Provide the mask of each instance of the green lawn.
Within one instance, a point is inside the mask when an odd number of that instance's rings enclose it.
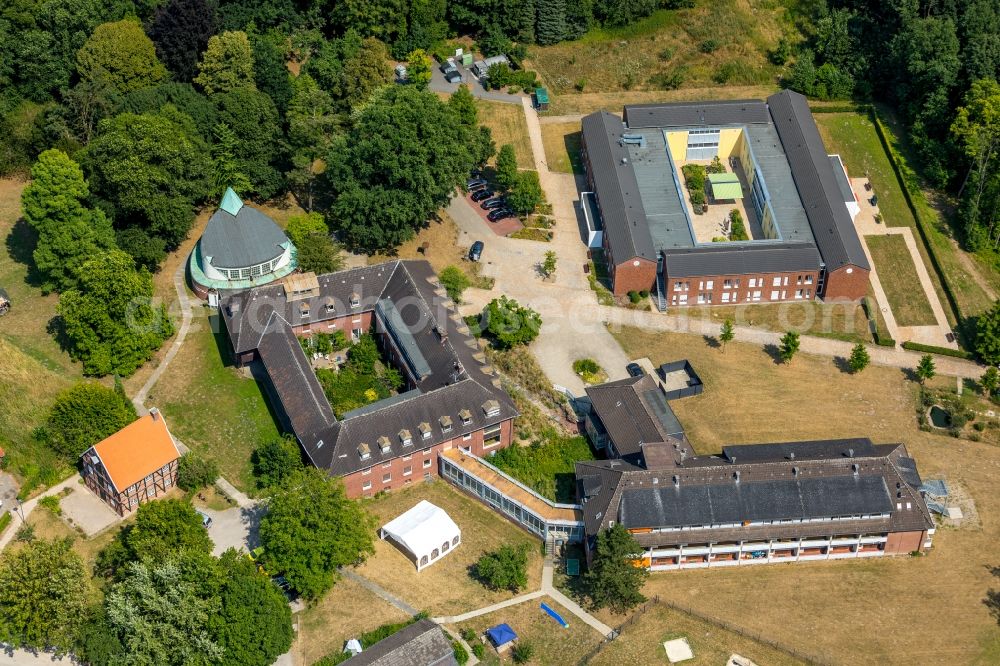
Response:
[[[266,439],[278,437],[279,431],[264,394],[256,381],[245,377],[231,365],[229,347],[224,331],[212,332],[220,326],[216,315],[205,315],[199,309],[183,346],[149,396],[147,405],[159,407],[166,416],[171,430],[184,444],[216,462],[222,475],[239,488],[246,490],[252,486],[250,478],[250,456],[255,446]]]
[[[911,256],[902,237],[898,235],[886,235],[884,236],[867,236],[866,241],[881,282],[898,325],[909,326],[934,325],[936,321],[930,305],[923,291]]]
[[[773,1],[749,3],[744,0],[696,0],[694,7],[680,10],[658,10],[645,19],[621,28],[595,27],[578,40],[531,48],[527,67],[536,70],[554,95],[637,90],[662,90],[680,86],[687,87],[773,84],[782,70],[768,61],[767,55],[784,33],[793,30],[786,3]]]
[[[549,123],[541,125],[542,136],[547,165],[550,171],[565,173],[577,173],[581,174],[584,172],[581,158],[581,141],[582,135],[580,123],[575,121],[566,123]]]
[[[489,459],[490,463],[550,500],[567,503],[575,502],[575,486],[574,465],[575,461],[594,460],[594,455],[586,439],[581,436],[567,437],[548,432],[544,438],[528,446],[514,446],[499,450]]]
[[[862,177],[867,172],[875,192],[879,198],[879,206],[887,226],[908,226],[913,228],[920,252],[951,323],[955,323],[938,275],[930,261],[915,218],[906,204],[898,181],[869,116],[861,113],[823,113],[814,115],[828,149],[841,155],[852,177]],[[949,236],[945,221],[919,191],[914,202],[922,221],[923,229],[942,269],[943,275],[955,295],[962,317],[975,316],[992,305],[987,295],[968,271],[959,251]],[[891,137],[899,148],[898,138]],[[891,131],[896,128],[886,127]]]

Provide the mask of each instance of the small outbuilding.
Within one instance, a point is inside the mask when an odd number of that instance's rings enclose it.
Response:
[[[540,111],[547,111],[549,107],[549,95],[547,89],[543,87],[537,87],[534,92],[535,102],[535,107]]]
[[[461,544],[461,530],[445,511],[423,499],[415,506],[388,523],[380,529],[380,538],[392,540],[415,565],[418,572],[435,562]]]

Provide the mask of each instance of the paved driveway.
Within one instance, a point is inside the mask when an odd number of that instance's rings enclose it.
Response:
[[[119,522],[121,517],[88,488],[81,484],[76,486],[70,494],[60,499],[60,505],[65,519],[73,526],[80,527],[89,538]]]
[[[514,104],[521,104],[521,96],[509,94],[497,91],[486,91],[475,77],[467,68],[459,66],[459,70],[463,76],[463,83],[467,85],[474,97],[486,100]],[[448,83],[440,69],[439,64],[435,62],[432,73],[432,78],[428,88],[434,92],[452,94],[458,89],[459,83]]]
[[[260,518],[263,512],[263,506],[255,504],[247,507],[235,507],[221,511],[204,508],[199,510],[212,518],[212,523],[208,530],[209,535],[213,542],[213,555],[219,556],[227,549],[232,548],[248,552],[259,545],[259,536],[258,531]]]

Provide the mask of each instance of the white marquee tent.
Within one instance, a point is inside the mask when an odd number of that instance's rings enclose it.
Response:
[[[459,545],[461,541],[461,530],[445,511],[423,499],[416,505],[381,528],[379,537],[384,540],[388,537],[409,554],[410,559],[415,563],[418,572],[436,561]]]

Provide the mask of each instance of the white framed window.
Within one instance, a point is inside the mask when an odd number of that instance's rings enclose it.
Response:
[[[705,289],[710,290],[714,288],[714,280],[707,280],[705,284]]]
[[[779,292],[775,290],[772,290],[770,294],[770,300],[774,301],[778,300],[779,296]]]
[[[679,303],[683,305],[683,304],[687,304],[688,300],[688,298],[687,294],[681,294],[679,298]]]
[[[801,289],[797,289],[795,293],[795,299],[802,299],[805,292]]]
[[[470,454],[471,454],[471,447],[467,446],[461,446],[460,449],[463,453]]]
[[[752,293],[752,300],[755,301],[760,301],[761,299],[762,292],[758,290]]]
[[[812,285],[813,283],[813,276],[809,275],[807,275],[805,279],[805,284],[808,285]]]
[[[484,432],[484,448],[491,448],[500,444],[501,440],[501,427],[499,424],[485,429]]]
[[[467,441],[471,440],[472,436],[471,432],[470,434],[466,434],[462,436],[463,441]]]
[[[789,278],[788,276],[784,276],[782,284],[782,286],[787,286],[789,283]]]
[[[773,278],[772,285],[773,286],[778,287],[776,286],[781,286],[781,277],[779,276]]]
[[[370,481],[365,481],[362,486],[362,490],[366,490],[364,491],[370,490],[372,486],[372,482],[369,480]]]
[[[391,482],[392,478],[392,477],[391,473],[385,473],[384,475],[383,473],[382,481],[383,483],[387,483]]]
[[[360,297],[356,294],[352,294],[349,301],[351,308],[356,308],[360,306]]]
[[[432,463],[431,459],[427,459],[422,462],[422,467],[425,469],[430,468]]]
[[[403,476],[410,476],[412,473],[412,466],[405,466],[403,469]]]
[[[729,303],[730,301],[730,292],[723,292],[722,296],[721,297],[721,302],[724,303]]]

